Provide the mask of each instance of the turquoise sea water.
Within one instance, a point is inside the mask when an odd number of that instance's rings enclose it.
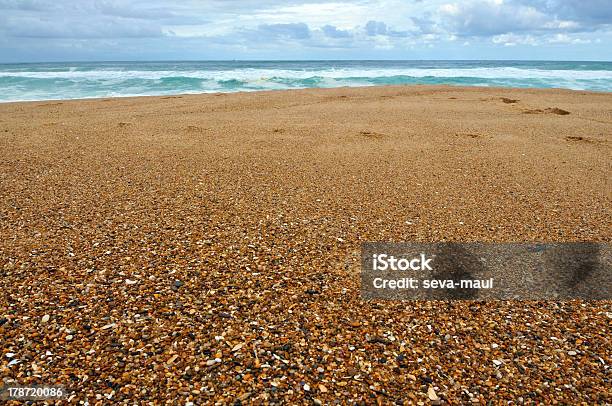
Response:
[[[0,64],[0,101],[42,100],[147,95],[163,95],[187,93],[227,92],[305,88],[407,84],[437,84],[539,88],[562,88],[611,92],[612,88],[612,62],[553,62],[531,61],[263,61],[257,62],[235,61],[209,62],[119,62]]]

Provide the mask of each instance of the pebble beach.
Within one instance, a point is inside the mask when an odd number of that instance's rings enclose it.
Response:
[[[365,241],[546,242],[612,242],[612,94],[583,91],[432,86],[387,86],[383,87],[291,90],[264,92],[9,103],[0,104],[0,346],[1,383],[64,385],[70,394],[61,404],[439,404],[611,404],[610,380],[612,303],[608,301],[363,301],[360,291],[360,247]]]

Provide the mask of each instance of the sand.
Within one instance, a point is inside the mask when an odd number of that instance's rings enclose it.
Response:
[[[185,403],[330,403],[334,402],[431,403],[584,402],[588,404],[612,402],[609,379],[611,302],[363,302],[359,293],[360,243],[364,241],[612,241],[612,94],[550,90],[528,90],[414,86],[406,87],[356,88],[0,104],[0,377],[6,382],[62,384],[71,390],[73,402],[89,399],[90,404],[134,400]]]

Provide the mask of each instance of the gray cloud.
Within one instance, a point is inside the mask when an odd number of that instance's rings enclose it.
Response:
[[[511,32],[521,32],[545,29],[546,23],[552,20],[534,7],[504,3],[498,4],[488,1],[480,1],[469,3],[463,3],[442,8],[442,22],[452,33],[465,36],[493,36]]]
[[[572,18],[587,22],[594,22],[600,24],[612,24],[612,2],[609,0],[579,0],[567,0],[561,4],[560,12]]]
[[[262,24],[258,26],[258,31],[268,37],[273,37],[289,39],[306,39],[310,37],[310,30],[307,24],[303,23],[284,23],[279,24]]]
[[[409,31],[400,31],[394,30],[389,28],[386,23],[379,21],[375,21],[371,20],[366,23],[365,27],[365,31],[368,36],[384,36],[400,38],[409,37]]]
[[[609,0],[517,0],[518,3],[525,5],[530,5],[551,16],[556,16],[560,18],[582,22],[587,24],[606,25],[612,24],[612,2]]]
[[[108,15],[127,18],[144,19],[162,19],[175,17],[176,13],[164,7],[141,7],[137,8],[129,4],[128,5],[122,4],[116,1],[100,1],[95,4],[97,9],[103,14]]]
[[[8,22],[4,29],[9,36],[20,38],[37,38],[41,39],[64,38],[82,39],[103,38],[125,38],[158,37],[163,35],[161,28],[159,26],[146,23],[134,24],[136,23],[127,24],[110,19],[98,19],[93,23],[89,21],[72,21],[67,24],[57,24],[56,21],[51,20],[24,18],[16,22],[12,21]]]
[[[12,10],[35,11],[44,11],[49,10],[54,8],[54,5],[44,1],[40,0],[0,0],[0,10]]]
[[[44,55],[50,55],[54,49],[60,49],[63,55],[79,48],[94,55],[97,48],[106,57],[130,58],[131,53],[177,57],[183,54],[199,57],[214,49],[214,55],[226,54],[232,57],[270,55],[275,49],[282,58],[287,52],[287,41],[291,42],[294,55],[302,50],[327,48],[345,52],[352,57],[366,57],[380,50],[403,51],[410,57],[425,44],[429,47],[446,47],[459,55],[461,51],[453,41],[461,38],[461,43],[500,48],[508,44],[570,44],[593,49],[612,35],[612,0],[435,0],[421,1],[385,0],[384,9],[382,0],[77,0],[0,0],[0,60],[6,59],[7,49],[15,55],[26,55],[28,48],[45,51]],[[302,56],[320,55],[316,52]]]
[[[334,26],[330,25],[326,25],[322,27],[321,28],[321,29],[325,35],[326,36],[332,38],[348,38],[352,36],[350,32],[345,30],[341,30]]]
[[[172,9],[170,5],[136,5],[133,3],[126,4],[122,2],[105,0],[106,1],[95,1],[94,6],[102,15],[132,19],[151,20],[159,22],[160,24],[175,25],[191,25],[204,24],[208,21],[199,16]]]
[[[410,17],[410,20],[421,34],[429,34],[435,32],[436,28],[436,23],[432,20],[430,15],[426,15],[422,17]]]
[[[365,30],[367,34],[367,35],[371,36],[382,35],[386,35],[387,33],[387,27],[385,23],[384,22],[369,20],[365,26]]]
[[[453,33],[462,36],[479,36],[483,37],[517,33],[539,35],[566,33],[589,32],[609,28],[612,23],[612,2],[608,0],[511,0],[499,3],[483,0],[478,0],[471,2],[453,3],[442,7],[440,17],[441,27]]]

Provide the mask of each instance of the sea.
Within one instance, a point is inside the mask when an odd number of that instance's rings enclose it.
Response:
[[[612,92],[612,62],[510,61],[437,61],[188,61],[138,62],[91,62],[0,64],[0,102],[17,101],[185,94],[256,91],[309,88],[329,88],[349,86],[408,85],[416,84],[532,88],[559,88],[605,92]]]

